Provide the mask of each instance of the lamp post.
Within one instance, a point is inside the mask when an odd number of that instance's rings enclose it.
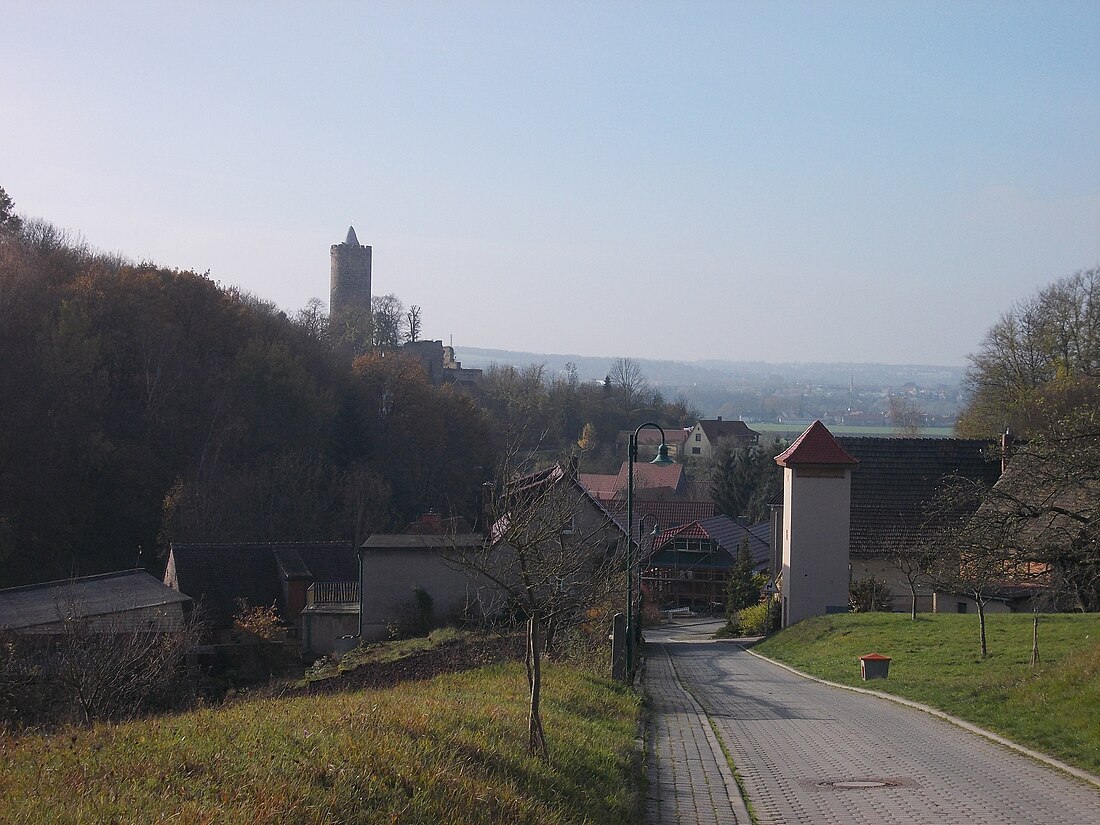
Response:
[[[628,538],[626,559],[627,575],[626,650],[625,673],[627,681],[633,681],[635,664],[634,566],[635,562],[634,556],[635,537],[633,512],[634,484],[634,465],[637,458],[638,434],[645,428],[657,429],[661,435],[661,442],[655,458],[650,463],[660,466],[670,465],[674,463],[669,456],[664,430],[658,424],[647,422],[639,426],[630,437],[628,448],[627,528]]]

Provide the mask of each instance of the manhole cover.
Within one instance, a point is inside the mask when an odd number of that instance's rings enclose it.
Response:
[[[834,787],[844,789],[861,789],[887,787],[891,783],[880,781],[839,781],[830,783]]]
[[[858,779],[815,780],[800,780],[799,783],[804,787],[810,788],[844,790],[865,790],[883,788],[915,787],[913,780],[905,777],[867,777]]]

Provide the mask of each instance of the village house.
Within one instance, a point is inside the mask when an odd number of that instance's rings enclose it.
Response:
[[[713,420],[700,420],[689,430],[682,451],[685,460],[707,460],[723,449],[756,446],[759,442],[759,433],[749,428],[744,422],[739,420],[727,421],[720,416]]]
[[[696,609],[717,609],[725,604],[728,576],[739,555],[741,546],[744,541],[752,555],[756,572],[768,572],[771,553],[768,538],[770,526],[765,522],[751,528],[722,514],[663,531],[650,542],[643,539],[646,548],[641,567],[641,583],[648,595],[663,610],[684,607]]]
[[[65,633],[72,623],[78,623],[83,631],[99,633],[162,633],[178,630],[184,626],[192,606],[192,598],[166,586],[142,569],[136,569],[16,587],[0,590],[0,630],[21,634],[52,635]]]
[[[339,542],[176,543],[171,546],[164,578],[164,585],[191,595],[202,607],[204,616],[215,630],[232,628],[235,617],[249,607],[274,607],[283,621],[295,628],[299,627],[301,614],[311,599],[311,593],[334,592],[359,579],[354,542]]]

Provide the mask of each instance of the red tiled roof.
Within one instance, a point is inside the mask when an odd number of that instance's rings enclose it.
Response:
[[[676,527],[696,521],[712,517],[717,513],[713,501],[689,500],[663,500],[653,501],[641,499],[634,502],[636,525],[645,517],[655,517],[659,529]],[[621,524],[625,525],[626,497],[617,498],[600,498],[601,502]],[[651,518],[646,523],[647,528],[653,527]]]
[[[781,467],[804,465],[826,465],[855,466],[860,462],[844,450],[825,426],[818,420],[813,423],[788,449],[774,459]]]
[[[678,493],[683,491],[687,483],[683,466],[679,464],[663,465],[656,465],[645,462],[634,462],[634,485],[636,491],[645,489],[668,488]],[[603,497],[611,497],[617,494],[625,497],[628,484],[628,461],[623,463],[617,475],[601,474],[579,474],[578,477],[582,485],[594,495],[599,494]]]

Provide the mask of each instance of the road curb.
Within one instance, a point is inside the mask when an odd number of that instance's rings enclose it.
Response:
[[[709,745],[719,769],[734,816],[735,823],[743,823],[751,825],[752,819],[735,777],[725,750],[722,746],[712,725],[710,717],[691,691],[685,687],[681,680],[670,653],[662,645],[662,653],[667,657],[674,681],[677,687],[689,700],[699,718]]]
[[[869,689],[829,681],[811,675],[740,645],[745,652],[813,682],[858,693],[870,695],[930,714],[963,729],[1020,753],[1090,784],[1100,788],[1100,776],[1095,775],[1042,753],[1026,747],[1004,737],[933,707],[894,695]]]

